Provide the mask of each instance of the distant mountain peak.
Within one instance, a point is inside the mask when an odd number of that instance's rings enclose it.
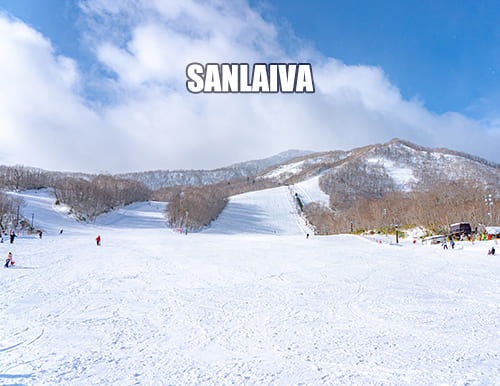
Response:
[[[394,138],[388,142],[356,148],[346,152],[333,152],[315,153],[298,159],[294,159],[266,170],[261,176],[264,177],[277,179],[281,182],[293,184],[317,176],[347,168],[376,168],[390,177],[399,189],[410,190],[417,184],[433,183],[438,181],[466,179],[481,182],[486,186],[498,189],[500,184],[500,176],[498,164],[473,155],[444,148],[434,149],[418,145],[404,139]]]

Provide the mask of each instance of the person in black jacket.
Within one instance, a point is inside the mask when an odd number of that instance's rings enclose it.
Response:
[[[13,266],[13,257],[11,252],[9,252],[6,260],[5,267],[9,268],[9,262],[11,266],[12,264]]]

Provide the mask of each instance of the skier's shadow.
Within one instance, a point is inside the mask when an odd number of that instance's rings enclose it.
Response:
[[[0,379],[5,379],[14,380],[18,378],[24,379],[31,378],[32,376],[32,374],[0,374]],[[9,383],[9,385],[23,386],[27,386],[27,384],[23,383]]]
[[[10,268],[15,269],[38,269],[38,267],[34,267],[20,266],[16,266],[18,265],[15,266]]]

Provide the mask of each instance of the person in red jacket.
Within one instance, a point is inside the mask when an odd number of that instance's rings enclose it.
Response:
[[[100,246],[101,244],[101,238],[99,234],[97,238],[96,237],[97,246]]]

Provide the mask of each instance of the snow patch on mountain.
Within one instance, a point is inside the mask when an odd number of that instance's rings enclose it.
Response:
[[[288,177],[298,173],[301,171],[305,161],[304,160],[296,162],[286,164],[278,167],[274,170],[264,176],[264,177],[273,179],[274,178],[278,179],[276,178]]]
[[[391,160],[384,158],[367,158],[367,163],[379,165],[383,166],[386,171],[391,177],[396,185],[400,187],[404,190],[408,191],[410,190],[409,185],[418,181],[414,176],[411,168],[407,167],[403,167],[397,166],[395,162]]]
[[[322,191],[319,185],[319,181],[320,175],[319,175],[297,183],[293,186],[299,195],[304,204],[313,203],[311,202],[319,203],[326,206],[329,206],[329,195]]]

